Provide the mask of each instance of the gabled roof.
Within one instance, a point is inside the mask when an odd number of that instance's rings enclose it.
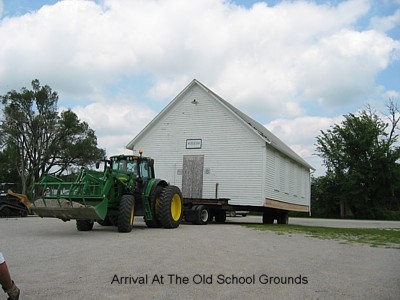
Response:
[[[130,141],[126,147],[128,149],[133,149],[135,143],[139,139],[152,127],[156,124],[157,120],[167,113],[181,97],[185,93],[194,86],[197,85],[209,94],[213,98],[218,101],[229,111],[233,114],[247,126],[248,126],[257,133],[258,136],[271,146],[282,153],[286,155],[300,164],[310,169],[315,169],[310,165],[302,158],[288,146],[284,143],[264,126],[259,123],[242,112],[198,81],[199,80],[194,79],[191,83],[174,98],[148,125],[131,141]]]

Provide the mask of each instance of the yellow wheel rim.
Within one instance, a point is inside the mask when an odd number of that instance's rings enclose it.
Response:
[[[180,196],[177,194],[175,194],[172,199],[171,206],[171,215],[173,220],[175,221],[179,221],[182,211],[182,204]]]
[[[130,225],[134,224],[133,223],[134,217],[134,207],[132,207],[130,217]]]

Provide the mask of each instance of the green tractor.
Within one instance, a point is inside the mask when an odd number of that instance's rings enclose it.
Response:
[[[117,226],[119,232],[132,232],[134,216],[143,216],[148,227],[178,228],[183,215],[183,200],[181,191],[178,187],[170,185],[164,180],[156,179],[154,173],[154,159],[143,157],[140,151],[140,156],[130,155],[111,156],[109,160],[104,160],[104,170],[100,171],[83,168],[73,181],[66,181],[56,177],[48,175],[44,176],[40,182],[34,183],[31,190],[31,197],[36,198],[31,207],[32,211],[41,217],[49,217],[58,218],[64,221],[75,219],[78,231],[87,231],[92,230],[95,221],[104,226],[112,225]]]

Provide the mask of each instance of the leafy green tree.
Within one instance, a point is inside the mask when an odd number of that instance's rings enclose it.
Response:
[[[367,218],[382,218],[388,210],[400,210],[399,193],[399,187],[400,169],[399,165],[400,155],[400,149],[398,145],[398,136],[396,132],[400,120],[398,107],[391,101],[388,106],[389,114],[386,119],[380,117],[369,107],[357,114],[348,114],[340,125],[335,125],[325,132],[321,130],[321,135],[317,137],[317,154],[322,157],[327,168],[327,178],[323,178],[325,185],[322,197],[327,198],[340,206],[340,213],[342,217],[353,216]],[[333,195],[327,193],[335,193]]]
[[[3,151],[0,151],[0,183],[15,183],[19,182],[19,177],[16,166],[15,162],[16,162],[16,151],[15,147],[10,146],[3,148]]]
[[[333,175],[329,172],[326,176],[314,177],[311,178],[311,199],[312,215],[315,217],[340,217],[340,206],[339,208],[340,200],[338,190],[340,187],[336,183]]]
[[[97,147],[97,139],[93,130],[89,128],[88,124],[80,121],[74,112],[67,110],[59,113],[57,108],[58,94],[47,85],[41,86],[39,80],[33,80],[31,90],[24,87],[18,92],[13,90],[0,97],[3,105],[0,131],[3,153],[8,149],[14,149],[14,154],[8,159],[13,162],[21,179],[22,193],[26,192],[28,186],[40,178],[46,173],[59,175],[71,166],[87,166],[102,158],[105,152]]]

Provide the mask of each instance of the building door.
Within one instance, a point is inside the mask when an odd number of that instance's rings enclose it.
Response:
[[[202,198],[203,182],[204,157],[204,155],[184,155],[183,158],[182,183],[182,191],[183,197],[188,198]]]

